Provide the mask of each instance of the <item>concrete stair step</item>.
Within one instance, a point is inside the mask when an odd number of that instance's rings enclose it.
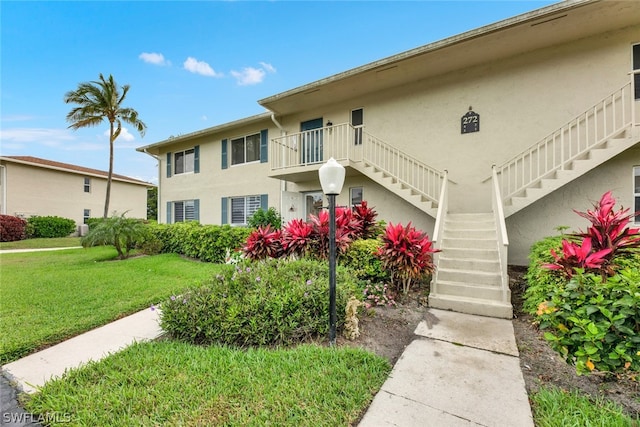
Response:
[[[484,285],[501,287],[502,281],[502,277],[501,272],[487,272],[470,270],[450,269],[438,267],[437,280],[465,283],[472,285]]]
[[[440,294],[435,295],[431,294],[429,297],[429,306],[433,308],[448,310],[464,313],[498,318],[513,319],[513,309],[510,303],[487,300],[483,299],[448,296]],[[510,295],[508,300],[510,301]]]
[[[491,229],[451,229],[445,225],[443,233],[443,238],[457,238],[480,239],[496,239],[496,232],[495,227]]]
[[[465,260],[469,259],[472,260],[498,260],[498,255],[497,246],[496,244],[496,248],[490,249],[478,248],[443,248],[441,253],[439,259],[445,258],[449,258]]]
[[[502,298],[502,287],[485,285],[474,284],[438,279],[437,284],[437,293],[443,295],[482,299],[494,301],[500,301]]]
[[[452,269],[459,268],[457,269],[496,273],[501,273],[500,264],[497,255],[497,250],[495,259],[458,258],[442,255],[438,258],[438,268],[447,269]]]
[[[442,246],[443,250],[451,248],[470,249],[486,249],[490,250],[497,249],[497,242],[495,238],[491,239],[473,239],[461,238],[443,237],[442,242]]]

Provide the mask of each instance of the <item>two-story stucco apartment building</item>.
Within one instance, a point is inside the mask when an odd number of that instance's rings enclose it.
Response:
[[[0,160],[0,213],[25,218],[33,216],[58,216],[74,220],[78,225],[84,224],[89,217],[103,217],[108,172],[29,156],[2,156]],[[127,212],[127,217],[147,218],[147,189],[154,186],[153,184],[113,173],[110,206],[110,211],[121,214]]]
[[[526,264],[531,243],[545,236],[556,234],[555,226],[566,225],[576,229],[587,225],[572,209],[586,210],[609,189],[623,206],[640,209],[640,2],[626,1],[569,0],[511,18],[358,67],[258,101],[267,112],[159,142],[137,149],[157,157],[160,163],[160,221],[169,223],[194,218],[209,224],[243,224],[258,207],[276,207],[286,220],[309,215],[324,205],[317,169],[332,156],[347,168],[347,177],[338,205],[352,205],[366,199],[384,221],[411,223],[431,235],[442,249],[430,296],[432,306],[511,317],[505,264]],[[470,300],[477,308],[466,308]]]

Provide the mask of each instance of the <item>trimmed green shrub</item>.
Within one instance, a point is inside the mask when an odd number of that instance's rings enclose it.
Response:
[[[274,230],[278,230],[282,228],[282,218],[278,211],[275,208],[271,207],[266,210],[260,208],[252,215],[248,218],[247,223],[249,227],[254,228],[265,227],[268,225]]]
[[[23,240],[26,238],[26,228],[27,222],[20,218],[8,215],[0,215],[0,241],[5,242],[10,242],[14,241]]]
[[[327,334],[329,329],[329,310],[328,263],[309,259],[292,261],[270,259],[263,261],[232,266],[205,285],[187,289],[179,295],[175,295],[162,304],[161,325],[173,338],[197,344],[224,344],[243,347],[250,346],[293,345],[310,338]],[[337,271],[337,290],[336,301],[337,313],[344,313],[348,297],[360,293],[353,278],[346,269],[339,267]],[[338,328],[345,322],[339,315]]]
[[[560,353],[567,361],[575,365],[578,373],[587,373],[594,370],[618,372],[627,371],[640,372],[640,268],[640,254],[631,256],[636,267],[621,270],[614,276],[603,279],[601,275],[590,273],[584,274],[576,268],[576,273],[566,286],[551,292],[549,301],[541,303],[537,311],[541,329],[546,330],[545,337],[554,349]]]
[[[389,280],[389,272],[383,268],[382,262],[376,254],[382,246],[382,242],[378,239],[360,239],[352,242],[346,252],[340,256],[338,260],[340,264],[345,266],[351,269],[357,279],[374,283],[380,282],[383,283]]]
[[[160,241],[162,253],[175,253],[206,262],[224,263],[228,248],[232,251],[241,248],[252,229],[245,227],[232,227],[228,225],[202,225],[194,221],[171,224],[155,224],[150,226],[150,230],[154,238]]]
[[[530,262],[525,277],[527,284],[527,288],[524,295],[523,309],[530,314],[534,314],[542,302],[548,300],[551,292],[564,286],[566,280],[554,271],[543,267],[543,265],[553,262],[554,258],[551,254],[552,249],[559,251],[562,246],[562,240],[567,236],[551,236],[543,239],[533,244],[530,250],[529,258]]]
[[[75,232],[76,230],[76,224],[74,220],[57,216],[32,216],[27,221],[28,238],[53,238],[66,237]]]

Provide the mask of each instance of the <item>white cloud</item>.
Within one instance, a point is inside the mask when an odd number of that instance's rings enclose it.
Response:
[[[263,69],[259,69],[251,67],[244,67],[241,72],[235,71],[231,71],[231,75],[237,80],[238,85],[244,86],[247,85],[252,85],[260,83],[264,80],[266,73]]]
[[[275,66],[274,68],[271,64],[263,62],[260,62],[260,66],[261,65],[263,69],[270,73],[275,73],[276,71]]]
[[[185,70],[189,71],[193,73],[211,77],[222,77],[222,73],[217,73],[213,70],[209,64],[203,61],[199,61],[195,58],[189,57],[185,61],[183,65]]]
[[[1,120],[4,122],[29,121],[35,118],[33,116],[25,115],[10,115],[8,116],[3,116]]]
[[[0,129],[0,141],[4,142],[8,141],[20,143],[29,142],[39,142],[43,144],[56,144],[60,141],[67,141],[76,139],[68,130],[62,129],[34,128],[11,128],[7,129]]]
[[[163,55],[164,54],[158,53],[150,53],[144,52],[139,55],[139,59],[147,63],[162,66],[166,66],[171,65],[170,61],[166,60]]]

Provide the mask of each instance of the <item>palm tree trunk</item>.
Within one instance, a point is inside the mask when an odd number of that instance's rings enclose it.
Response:
[[[104,211],[103,216],[105,219],[108,217],[110,200],[111,187],[113,171],[114,151],[114,136],[113,121],[110,121],[110,149],[109,166],[107,182]]]

